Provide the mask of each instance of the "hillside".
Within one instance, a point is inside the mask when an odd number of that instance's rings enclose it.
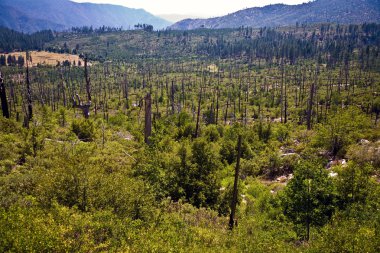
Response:
[[[178,22],[170,27],[172,29],[185,30],[201,28],[234,28],[242,26],[259,27],[269,26],[269,27],[293,25],[297,23],[303,24],[306,23],[316,23],[333,22],[345,24],[371,22],[379,22],[380,18],[380,0],[317,0],[299,5],[290,5],[278,4],[252,8],[239,11],[225,16],[207,19],[186,19]]]
[[[24,34],[0,28],[0,46],[15,51],[0,59],[0,252],[198,252],[238,253],[242,252],[311,253],[359,252],[380,253],[380,59],[380,24],[345,25],[341,24],[314,24],[308,25],[272,28],[200,29],[188,31],[163,30],[97,31],[73,30],[69,32]],[[21,48],[39,47],[39,51],[19,52]]]
[[[4,26],[19,31],[28,32],[28,33],[46,29],[50,29],[59,31],[73,27],[82,26],[90,26],[97,27],[104,26],[129,28],[138,23],[144,23],[153,25],[156,29],[160,29],[169,25],[169,22],[161,18],[155,16],[142,9],[135,9],[114,5],[104,4],[76,3],[66,0],[57,0],[53,1],[47,0],[37,0],[33,1],[25,0],[1,0],[0,7],[3,11],[0,17],[0,26]]]

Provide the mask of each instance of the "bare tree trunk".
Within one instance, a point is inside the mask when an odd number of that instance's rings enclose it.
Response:
[[[26,78],[27,92],[27,119],[29,123],[32,120],[33,116],[32,98],[30,83],[29,74],[29,68],[27,64],[26,74]],[[29,125],[28,123],[27,127]]]
[[[82,103],[79,94],[76,94],[76,100],[73,95],[73,107],[76,108],[80,108],[82,111],[85,118],[88,119],[90,114],[91,100],[91,84],[89,75],[88,73],[87,58],[85,55],[84,59],[85,75],[86,87],[87,99],[88,99],[87,103]]]
[[[233,193],[233,197],[231,205],[231,210],[229,222],[229,229],[232,230],[234,226],[235,220],[236,207],[238,198],[238,184],[240,165],[241,149],[242,141],[242,137],[243,136],[239,135],[238,140],[238,149],[237,160],[235,170],[235,175]]]
[[[220,97],[219,85],[217,88],[217,92],[216,97],[217,95],[216,102],[216,113],[215,118],[216,116],[215,120],[215,124],[218,125],[219,115],[219,95]]]
[[[284,123],[286,124],[288,120],[288,105],[287,92],[286,77],[285,75],[284,90]]]
[[[150,144],[150,140],[149,139],[152,133],[152,116],[151,109],[152,111],[151,95],[152,94],[148,93],[145,98],[145,127],[144,136],[145,142],[146,144]]]
[[[310,92],[310,96],[309,101],[307,115],[307,129],[310,130],[312,129],[311,119],[312,117],[313,101],[314,89],[315,86],[314,81],[311,86]]]
[[[280,98],[280,102],[281,106],[280,104],[281,115],[280,118],[282,124],[283,122],[284,105],[283,101],[284,93],[284,67],[283,58],[281,61],[281,85]]]
[[[198,138],[199,134],[199,130],[200,116],[201,107],[202,95],[202,86],[199,94],[198,108],[197,111],[196,129],[195,131],[194,138]]]
[[[172,114],[175,114],[175,93],[174,80],[172,80],[171,87],[171,93],[170,98],[171,102]]]
[[[229,99],[227,96],[226,110],[225,111],[224,122],[225,126],[227,124],[228,114],[229,103]]]
[[[6,95],[6,90],[3,79],[1,72],[0,73],[0,93],[1,103],[3,115],[5,118],[9,118],[10,116],[9,110],[8,107],[8,103]]]
[[[66,95],[66,89],[65,82],[63,77],[62,68],[60,72],[61,83],[61,87],[63,99],[63,104],[65,108],[67,104]]]
[[[318,77],[318,66],[315,72],[315,76],[314,81],[313,81],[311,86],[310,93],[309,101],[307,115],[307,129],[310,130],[312,129],[312,115],[313,105],[314,99],[315,87],[317,83]]]
[[[92,99],[91,98],[91,85],[90,78],[88,72],[88,60],[86,56],[85,55],[84,62],[85,72],[86,88],[87,95],[88,101],[88,103],[91,103]]]

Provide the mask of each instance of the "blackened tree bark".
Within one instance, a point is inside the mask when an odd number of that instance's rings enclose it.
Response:
[[[144,136],[145,142],[146,144],[150,144],[150,140],[149,139],[152,133],[152,116],[151,109],[152,111],[151,95],[152,94],[148,93],[145,98],[145,127]]]
[[[202,95],[202,87],[201,87],[199,95],[198,106],[197,113],[196,128],[194,136],[194,138],[198,138],[199,134],[199,130],[200,118],[201,107]]]
[[[63,72],[62,67],[60,71],[61,85],[61,89],[63,100],[63,104],[65,108],[67,105],[66,92],[66,88],[65,81],[63,76]]]
[[[29,123],[32,120],[33,116],[32,96],[32,94],[30,82],[29,73],[29,68],[27,64],[26,72],[26,76],[27,94],[27,119]]]
[[[85,55],[84,59],[85,75],[86,85],[86,89],[88,101],[90,104],[92,100],[91,95],[91,84],[89,75],[88,70],[88,60],[86,56]]]
[[[1,103],[3,114],[3,115],[5,118],[9,118],[10,116],[9,110],[8,107],[8,103],[6,95],[6,91],[3,78],[1,72],[0,73],[0,93]]]
[[[175,91],[174,80],[172,80],[171,85],[171,91],[170,98],[171,102],[172,114],[175,114]]]
[[[231,205],[231,210],[229,222],[229,229],[232,230],[234,226],[235,220],[236,207],[238,199],[238,183],[240,167],[241,148],[242,142],[242,137],[243,136],[239,135],[238,140],[238,147],[237,145],[238,150],[237,159],[235,170],[235,175],[233,193],[233,197]]]
[[[76,94],[76,100],[74,96],[73,97],[73,107],[81,109],[85,118],[88,119],[90,114],[91,100],[91,84],[89,75],[88,70],[88,60],[86,56],[84,56],[84,66],[85,70],[84,70],[86,85],[87,99],[89,100],[85,103],[83,103],[80,98],[79,94]]]

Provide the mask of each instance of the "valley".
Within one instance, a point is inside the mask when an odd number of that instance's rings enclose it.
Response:
[[[157,29],[145,24],[130,30],[101,26],[97,28],[85,25],[61,30],[47,30],[34,33],[23,33],[0,27],[0,252],[332,252],[380,252],[380,27],[379,23],[353,22],[302,22],[295,24],[293,17],[288,24],[223,26],[218,20],[217,25],[178,27],[171,29]],[[319,0],[302,6],[315,5],[324,1]],[[288,7],[274,5],[259,9]]]

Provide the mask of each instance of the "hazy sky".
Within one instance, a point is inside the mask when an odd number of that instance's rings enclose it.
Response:
[[[121,5],[134,8],[142,8],[156,15],[165,14],[176,14],[192,16],[207,17],[211,17],[223,15],[246,8],[260,6],[277,3],[293,4],[297,4],[310,1],[311,0],[238,0],[74,0],[72,1],[81,2],[106,3]]]

